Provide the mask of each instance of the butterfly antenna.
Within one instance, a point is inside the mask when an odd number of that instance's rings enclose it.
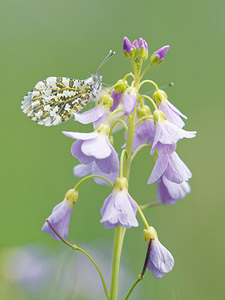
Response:
[[[102,66],[115,54],[115,51],[110,50],[109,52],[100,64],[96,72],[97,73]]]
[[[164,89],[175,85],[174,84],[173,82],[170,83],[166,85],[158,87],[161,89]],[[155,92],[155,90],[151,90],[146,93],[147,94],[151,94],[149,93]]]

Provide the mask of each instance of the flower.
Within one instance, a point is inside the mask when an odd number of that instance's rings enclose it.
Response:
[[[100,102],[93,108],[89,110],[82,113],[77,113],[75,112],[73,113],[75,117],[75,121],[77,121],[83,124],[88,124],[93,123],[94,127],[94,129],[97,128],[98,125],[105,122],[107,119],[109,115],[109,110],[108,110],[106,105],[105,104],[104,106],[102,101],[98,101]]]
[[[154,138],[151,151],[152,155],[157,147],[157,149],[159,148],[159,144],[176,144],[180,139],[185,138],[191,138],[195,137],[196,133],[196,131],[186,131],[178,127],[167,120],[165,114],[161,111],[157,110],[153,112],[153,117],[156,124]]]
[[[70,189],[66,194],[64,200],[55,206],[52,211],[51,215],[47,219],[57,232],[65,239],[68,237],[68,233],[70,220],[74,203],[76,202],[78,197],[78,193],[73,190],[75,189]],[[60,239],[52,229],[46,221],[43,226],[42,229],[46,233],[51,235],[54,239],[59,240],[61,240]]]
[[[75,176],[77,177],[81,177],[86,176],[90,174],[95,175],[99,175],[106,178],[107,179],[113,184],[115,180],[118,176],[118,170],[114,172],[107,174],[101,171],[98,167],[95,161],[93,161],[93,162],[87,165],[81,164],[75,166],[73,170]],[[102,185],[109,185],[109,183],[105,180],[101,178],[97,177],[95,177],[93,178],[96,183]]]
[[[112,193],[105,199],[101,212],[102,218],[100,222],[104,222],[105,228],[114,228],[118,226],[123,226],[127,228],[133,227],[137,227],[138,223],[136,217],[137,206],[135,202],[129,194],[128,191],[128,184],[126,178],[117,178],[115,181]]]
[[[192,174],[191,172],[177,154],[176,152],[173,152],[172,146],[176,146],[174,145],[170,145],[171,147],[171,154],[159,154],[147,183],[150,184],[159,180],[162,176],[163,175],[170,181],[179,184],[191,178]]]
[[[115,150],[111,144],[108,137],[109,126],[104,124],[100,124],[94,132],[88,133],[71,132],[67,132],[63,131],[65,135],[72,138],[77,139],[73,144],[71,149],[72,155],[78,159],[81,163],[86,165],[91,163],[91,162],[95,161],[99,169],[103,172],[108,174],[112,172],[116,172],[119,168],[119,163],[118,156]]]
[[[124,114],[126,115],[130,115],[133,111],[135,108],[137,97],[138,93],[137,88],[133,87],[129,87],[125,92],[124,98],[123,100],[123,104]]]
[[[161,201],[162,203],[166,205],[170,205],[176,203],[176,201],[185,197],[191,190],[189,183],[187,181],[183,181],[183,182],[179,184],[172,182],[165,177],[164,175],[158,179],[157,184],[157,199]]]
[[[162,62],[170,47],[168,44],[167,46],[165,46],[161,48],[156,51],[151,55],[150,60],[152,65],[157,65],[161,63]]]
[[[140,56],[142,57],[144,61],[147,60],[148,56],[148,46],[146,41],[141,38],[140,38],[138,42],[138,47],[140,51]]]
[[[152,272],[154,277],[157,278],[161,278],[167,273],[173,269],[174,263],[174,259],[171,253],[159,242],[157,234],[155,230],[151,225],[149,228],[144,230],[144,234],[145,240],[149,243],[151,243],[150,248],[150,252],[147,264],[147,269]]]
[[[134,55],[134,51],[133,46],[129,39],[126,37],[124,37],[123,42],[123,49],[125,56],[129,58]]]
[[[182,128],[185,124],[181,118],[182,116],[185,120],[186,119],[188,118],[183,114],[172,104],[168,101],[167,96],[165,92],[161,90],[157,90],[153,95],[153,99],[155,102],[159,110],[163,112],[165,115],[167,120],[175,125],[180,128]]]

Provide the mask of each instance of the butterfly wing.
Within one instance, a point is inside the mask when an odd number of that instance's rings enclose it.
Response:
[[[48,126],[57,125],[69,119],[72,115],[73,111],[77,112],[81,110],[88,102],[91,98],[91,89],[89,84],[84,81],[63,77],[49,77],[44,80],[37,83],[33,90],[29,92],[23,99],[21,106],[23,112],[36,122],[41,125]]]

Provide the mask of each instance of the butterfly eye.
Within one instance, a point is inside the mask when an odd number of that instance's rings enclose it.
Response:
[[[93,76],[93,81],[96,82],[98,81],[98,77],[97,76]]]

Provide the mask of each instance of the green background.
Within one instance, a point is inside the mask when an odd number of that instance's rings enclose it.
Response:
[[[172,103],[188,116],[185,129],[198,131],[197,137],[192,140],[183,140],[179,142],[177,152],[193,173],[191,181],[192,193],[173,206],[161,206],[146,210],[146,217],[158,232],[160,241],[171,251],[175,258],[175,268],[161,280],[154,279],[151,273],[147,272],[140,286],[142,300],[153,299],[199,299],[224,299],[225,292],[224,233],[224,210],[225,206],[224,187],[224,105],[225,1],[198,0],[184,1],[173,0],[151,1],[141,0],[137,1],[43,0],[36,1],[28,0],[3,0],[0,5],[1,57],[0,71],[1,135],[1,176],[0,245],[2,249],[38,241],[50,247],[53,251],[63,246],[41,231],[42,224],[55,205],[63,199],[65,192],[77,182],[72,172],[72,168],[77,162],[70,153],[72,140],[64,136],[61,131],[83,131],[87,129],[71,120],[59,126],[47,128],[36,124],[22,113],[20,106],[23,97],[38,81],[50,76],[63,76],[84,79],[93,73],[110,48],[117,53],[101,70],[104,83],[113,84],[131,70],[129,61],[124,57],[122,50],[123,37],[127,36],[132,41],[142,36],[148,43],[150,53],[167,44],[171,46],[165,60],[160,66],[151,68],[147,76],[161,86],[173,81],[175,86],[166,90]],[[110,192],[109,188],[98,186],[89,181],[80,188],[79,199],[73,212],[69,239],[75,243],[82,242],[91,243],[98,239],[105,240],[106,245],[112,245],[113,230],[105,230],[103,225],[99,223],[101,205]],[[137,157],[133,165],[130,186],[130,194],[140,203],[153,202],[155,195],[155,187],[145,185],[153,164],[146,148]],[[137,275],[141,272],[146,249],[141,226],[137,229],[128,230],[125,240],[122,261],[125,256],[133,273]],[[117,145],[122,145],[123,134],[119,133],[114,137]]]

